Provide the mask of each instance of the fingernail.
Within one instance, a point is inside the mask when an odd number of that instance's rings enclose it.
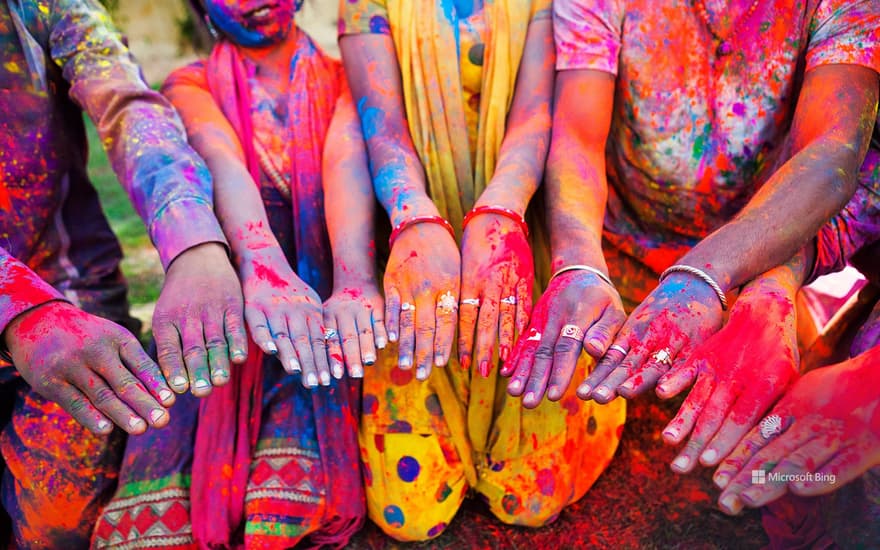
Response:
[[[720,504],[726,510],[733,514],[737,514],[742,509],[742,505],[739,499],[736,495],[732,494],[725,496],[721,499]]]
[[[289,361],[289,371],[295,373],[301,372],[301,366],[299,362],[296,358],[291,358]]]
[[[221,383],[225,382],[228,378],[228,373],[224,370],[216,370],[213,375],[213,379],[215,383]]]
[[[591,338],[588,342],[589,345],[594,349],[602,351],[603,349],[603,342],[600,340],[596,338]]]
[[[690,463],[690,459],[686,456],[678,456],[673,462],[674,467],[680,470],[684,470],[688,467]]]
[[[359,365],[353,365],[350,370],[350,374],[352,378],[363,378],[364,374],[363,368]]]
[[[306,381],[306,385],[309,387],[315,387],[318,385],[318,381],[317,376],[313,373],[309,373],[307,376]]]
[[[739,495],[741,500],[750,504],[754,504],[758,495],[760,490],[753,488],[751,488],[744,491]]]
[[[267,341],[264,346],[267,349],[269,353],[274,354],[278,352],[278,349],[275,343],[271,341]]]
[[[463,370],[465,370],[469,369],[471,364],[471,360],[469,356],[465,355],[465,356],[461,358],[461,366]]]
[[[592,391],[592,387],[588,384],[583,384],[578,388],[577,392],[580,397],[584,398],[589,397]]]
[[[610,391],[607,387],[603,386],[599,386],[601,387],[596,388],[594,392],[592,393],[594,393],[600,397],[605,398],[611,397],[610,396]]]
[[[619,387],[623,390],[628,391],[633,391],[634,389],[634,385],[628,381],[623,384]]]
[[[520,391],[522,388],[522,382],[519,380],[513,380],[509,385],[509,390],[514,391]]]
[[[104,419],[98,421],[97,425],[97,429],[102,432],[107,430],[110,428],[111,424],[110,422]]]
[[[399,358],[399,368],[403,369],[407,369],[411,367],[412,367],[412,358],[407,356],[406,356]]]
[[[486,378],[489,376],[490,372],[489,362],[487,360],[483,360],[480,364],[479,370],[482,377]]]
[[[174,394],[170,390],[166,389],[161,389],[158,393],[159,397],[162,402],[166,402],[171,399],[172,399]]]
[[[200,390],[209,388],[211,385],[207,380],[199,379],[194,383],[194,388]]]
[[[147,426],[143,419],[134,416],[129,419],[128,425],[131,430],[139,430]]]
[[[530,391],[526,393],[524,397],[524,401],[531,402],[535,402],[536,398],[535,393],[531,391]]]
[[[557,400],[562,397],[561,396],[562,392],[560,390],[557,386],[553,386],[548,389],[547,394],[548,398],[552,400]]]
[[[232,360],[235,361],[241,361],[246,359],[247,355],[245,351],[240,349],[239,349],[232,351]]]
[[[330,375],[327,371],[322,371],[320,374],[320,379],[322,386],[326,386],[330,385],[331,381]]]
[[[368,366],[375,364],[376,360],[376,355],[372,354],[366,354],[364,358],[364,363]]]
[[[719,489],[723,489],[729,484],[730,478],[727,474],[717,474],[714,478],[714,483]]]
[[[165,410],[161,409],[153,409],[150,413],[150,418],[151,422],[155,424],[167,414]]]
[[[502,362],[507,360],[509,352],[509,348],[506,346],[501,346],[499,350],[499,357]]]
[[[332,369],[333,377],[337,379],[337,380],[342,378],[344,374],[344,370],[342,365],[337,364],[333,364],[335,365],[332,365]]]
[[[701,459],[704,463],[710,463],[708,464],[714,463],[718,456],[718,452],[713,449],[709,449],[702,454]]]
[[[425,380],[427,376],[427,370],[423,367],[418,367],[416,373],[416,378],[420,380]]]
[[[435,366],[439,367],[443,367],[446,363],[446,360],[444,356],[440,355],[436,356],[435,357],[434,362]]]
[[[396,342],[398,338],[396,332],[389,332],[388,335],[388,337],[391,342]]]
[[[677,439],[679,435],[679,431],[678,430],[674,428],[670,428],[663,432],[663,435],[669,438],[673,439]]]
[[[657,392],[661,394],[663,394],[667,393],[667,387],[664,385],[661,384],[657,385]]]
[[[176,376],[174,377],[173,377],[171,381],[170,380],[171,385],[177,388],[181,388],[185,386],[187,382],[187,380],[182,376]]]
[[[378,349],[384,349],[387,345],[387,341],[383,338],[377,338],[375,342]]]

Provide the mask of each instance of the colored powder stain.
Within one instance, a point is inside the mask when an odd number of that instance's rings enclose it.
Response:
[[[391,378],[393,383],[397,385],[402,386],[408,384],[413,378],[413,370],[405,370],[395,367],[391,372]]]
[[[379,403],[378,399],[375,395],[371,394],[364,394],[363,397],[362,404],[364,413],[369,414],[375,414],[378,410]]]
[[[415,481],[420,472],[420,464],[414,457],[408,456],[404,456],[398,461],[397,468],[398,476],[405,482],[410,483]]]
[[[694,143],[692,156],[694,160],[698,160],[702,158],[708,141],[708,137],[711,131],[711,125],[706,125],[703,132],[700,136],[695,139]]]
[[[398,420],[391,424],[388,429],[389,433],[412,433],[412,427],[410,423],[402,420]]]
[[[744,116],[745,114],[745,107],[743,103],[736,103],[732,106],[732,110],[735,115],[740,116]]]
[[[578,414],[579,410],[579,403],[577,397],[571,396],[573,397],[566,398],[561,404],[562,408],[566,410],[568,416],[574,416]]]
[[[278,289],[287,287],[287,283],[271,269],[259,263],[255,263],[254,266],[255,275],[261,280],[268,282],[272,287]]]
[[[389,505],[384,509],[383,514],[385,521],[390,527],[399,528],[403,526],[405,522],[405,518],[402,510],[397,505]]]
[[[383,434],[374,434],[374,444],[376,448],[379,453],[385,453],[385,443]]]
[[[502,500],[502,507],[506,513],[510,515],[514,515],[521,507],[521,502],[518,496],[513,494],[505,494]]]
[[[427,534],[429,538],[433,538],[439,536],[446,528],[448,524],[442,522],[429,529]]]
[[[372,471],[367,462],[362,462],[362,471],[365,484],[369,487],[372,486],[373,480],[373,476]]]
[[[435,394],[430,394],[425,400],[426,408],[431,415],[436,416],[442,416],[443,414],[442,408],[438,396]]]
[[[365,140],[369,140],[377,134],[384,115],[383,111],[374,107],[367,107],[361,114],[362,128]]]
[[[587,423],[587,433],[590,435],[594,435],[596,432],[598,427],[596,418],[594,416],[590,416]]]
[[[448,483],[444,481],[438,490],[435,496],[435,500],[439,503],[443,502],[451,495],[452,491],[452,487]]]
[[[490,470],[494,472],[499,472],[503,470],[505,466],[505,462],[503,461],[500,461],[496,462],[491,462],[490,465]]]
[[[540,493],[546,496],[552,496],[555,490],[555,478],[551,470],[545,468],[537,472],[537,483]]]

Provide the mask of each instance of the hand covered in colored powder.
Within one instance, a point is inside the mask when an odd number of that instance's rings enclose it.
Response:
[[[159,364],[172,389],[180,394],[190,388],[195,396],[209,395],[213,383],[220,386],[227,381],[230,373],[230,362],[240,364],[246,360],[247,342],[242,315],[242,298],[241,287],[224,248],[216,243],[207,243],[189,249],[179,255],[168,268],[164,284],[153,316],[153,334],[156,342]]]
[[[430,375],[432,365],[445,366],[450,358],[457,320],[457,306],[459,299],[460,273],[460,253],[453,238],[443,227],[430,223],[421,223],[405,229],[395,241],[386,268],[384,283],[385,291],[386,327],[390,342],[399,341],[399,369],[409,369],[416,363],[416,379],[425,380]]]
[[[720,328],[722,321],[722,309],[716,293],[703,281],[687,274],[673,273],[664,280],[631,314],[615,339],[615,344],[629,351],[626,355],[619,353],[606,354],[577,391],[584,398],[590,397],[601,403],[609,402],[618,394],[630,399],[652,387],[666,371],[680,369],[692,350]]]
[[[376,349],[384,349],[387,343],[387,336],[382,318],[384,313],[384,301],[375,283],[371,280],[359,282],[350,281],[337,287],[329,299],[324,303],[324,326],[337,332],[337,336],[328,340],[328,347],[331,369],[335,377],[341,378],[343,371],[343,362],[351,377],[360,378],[364,375],[363,365],[372,366],[376,360]]]
[[[874,347],[880,346],[880,301],[877,302],[868,318],[854,338],[850,351],[852,356],[857,356]]]
[[[744,292],[733,306],[728,323],[694,351],[681,367],[667,373],[658,381],[657,394],[664,398],[675,396],[692,383],[697,380],[677,414],[662,433],[667,444],[678,445],[690,434],[688,443],[672,464],[672,469],[680,474],[690,472],[699,461],[705,466],[714,466],[727,456],[738,442],[796,379],[799,359],[798,355],[794,297],[785,294],[759,291]]]
[[[463,302],[460,307],[459,320],[459,355],[463,369],[470,366],[472,356],[482,376],[488,376],[496,341],[499,346],[499,360],[506,361],[515,341],[515,334],[524,332],[532,307],[532,289],[534,278],[533,256],[527,237],[520,226],[514,220],[495,214],[484,213],[474,217],[465,229],[462,242],[462,283],[461,296],[466,299],[479,300],[479,305]]]
[[[14,365],[27,383],[40,395],[57,403],[82,425],[97,434],[109,434],[113,422],[132,435],[143,433],[148,426],[161,427],[168,423],[169,415],[165,408],[174,403],[174,398],[159,368],[147,354],[133,335],[119,325],[87,313],[67,303],[50,302],[17,316],[7,328],[5,337]]]
[[[779,417],[781,434],[770,431],[762,435],[761,425],[754,427],[716,471],[714,481],[723,491],[719,499],[720,508],[728,514],[738,514],[744,506],[759,507],[780,497],[789,491],[802,496],[814,496],[828,493],[863,474],[869,469],[880,464],[880,346],[845,362],[811,371],[796,382],[770,413]]]
[[[321,300],[317,293],[295,274],[279,246],[260,249],[239,263],[245,304],[245,315],[252,340],[267,354],[277,355],[284,369],[289,373],[302,372],[302,385],[312,388],[322,385],[328,386],[331,381]]]
[[[554,278],[535,306],[528,331],[520,335],[510,359],[502,366],[502,375],[513,375],[507,390],[513,396],[524,395],[523,405],[528,408],[538,407],[546,391],[549,400],[561,400],[572,379],[582,348],[595,359],[603,355],[626,318],[620,298],[616,290],[593,273],[586,271],[568,271]],[[580,339],[563,335],[563,328],[569,325],[580,327],[584,334]]]

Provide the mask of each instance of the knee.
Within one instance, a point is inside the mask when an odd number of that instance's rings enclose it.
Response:
[[[534,494],[524,495],[512,493],[506,493],[502,497],[489,500],[489,508],[498,519],[506,524],[534,528],[539,528],[554,522],[568,503],[569,498],[557,498],[540,494]]]

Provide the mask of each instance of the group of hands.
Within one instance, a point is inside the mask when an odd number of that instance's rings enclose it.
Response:
[[[280,250],[267,256],[259,267],[272,273],[268,278],[243,265],[237,274],[221,244],[207,243],[184,252],[170,265],[152,322],[158,360],[154,362],[133,335],[121,327],[63,302],[50,302],[17,316],[6,330],[6,344],[17,370],[36,392],[57,403],[95,434],[110,434],[114,423],[132,435],[167,425],[176,395],[189,391],[201,398],[229,380],[230,369],[247,361],[248,335],[265,354],[277,355],[286,371],[301,374],[304,386],[317,387],[345,375],[360,378],[390,341],[397,344],[399,369],[415,369],[417,379],[426,380],[433,368],[448,365],[457,329],[459,363],[486,376],[499,363],[511,396],[522,396],[523,407],[534,408],[545,398],[557,402],[574,381],[580,398],[606,404],[618,396],[633,398],[652,389],[665,400],[692,388],[675,416],[662,433],[669,445],[686,444],[672,463],[673,471],[687,474],[699,464],[717,468],[714,479],[722,492],[718,503],[728,513],[763,505],[789,490],[802,495],[823,494],[880,464],[880,395],[874,383],[880,352],[876,313],[858,344],[866,352],[849,361],[800,376],[794,307],[755,292],[736,301],[725,325],[719,298],[705,282],[686,274],[672,273],[627,317],[617,291],[594,272],[574,269],[553,278],[533,309],[534,265],[527,237],[514,221],[491,213],[475,217],[464,231],[461,250],[443,227],[428,223],[409,226],[395,242],[385,271],[383,297],[372,274],[349,274],[334,281],[334,293],[325,303],[295,275]],[[795,482],[752,485],[752,469],[788,473],[814,472],[834,475],[838,484]],[[582,349],[597,362],[585,380],[572,380]],[[781,418],[780,432],[766,438],[757,424],[766,413]],[[570,325],[579,326],[584,337],[576,339],[562,329]],[[665,350],[671,360],[658,360],[658,350]]]

